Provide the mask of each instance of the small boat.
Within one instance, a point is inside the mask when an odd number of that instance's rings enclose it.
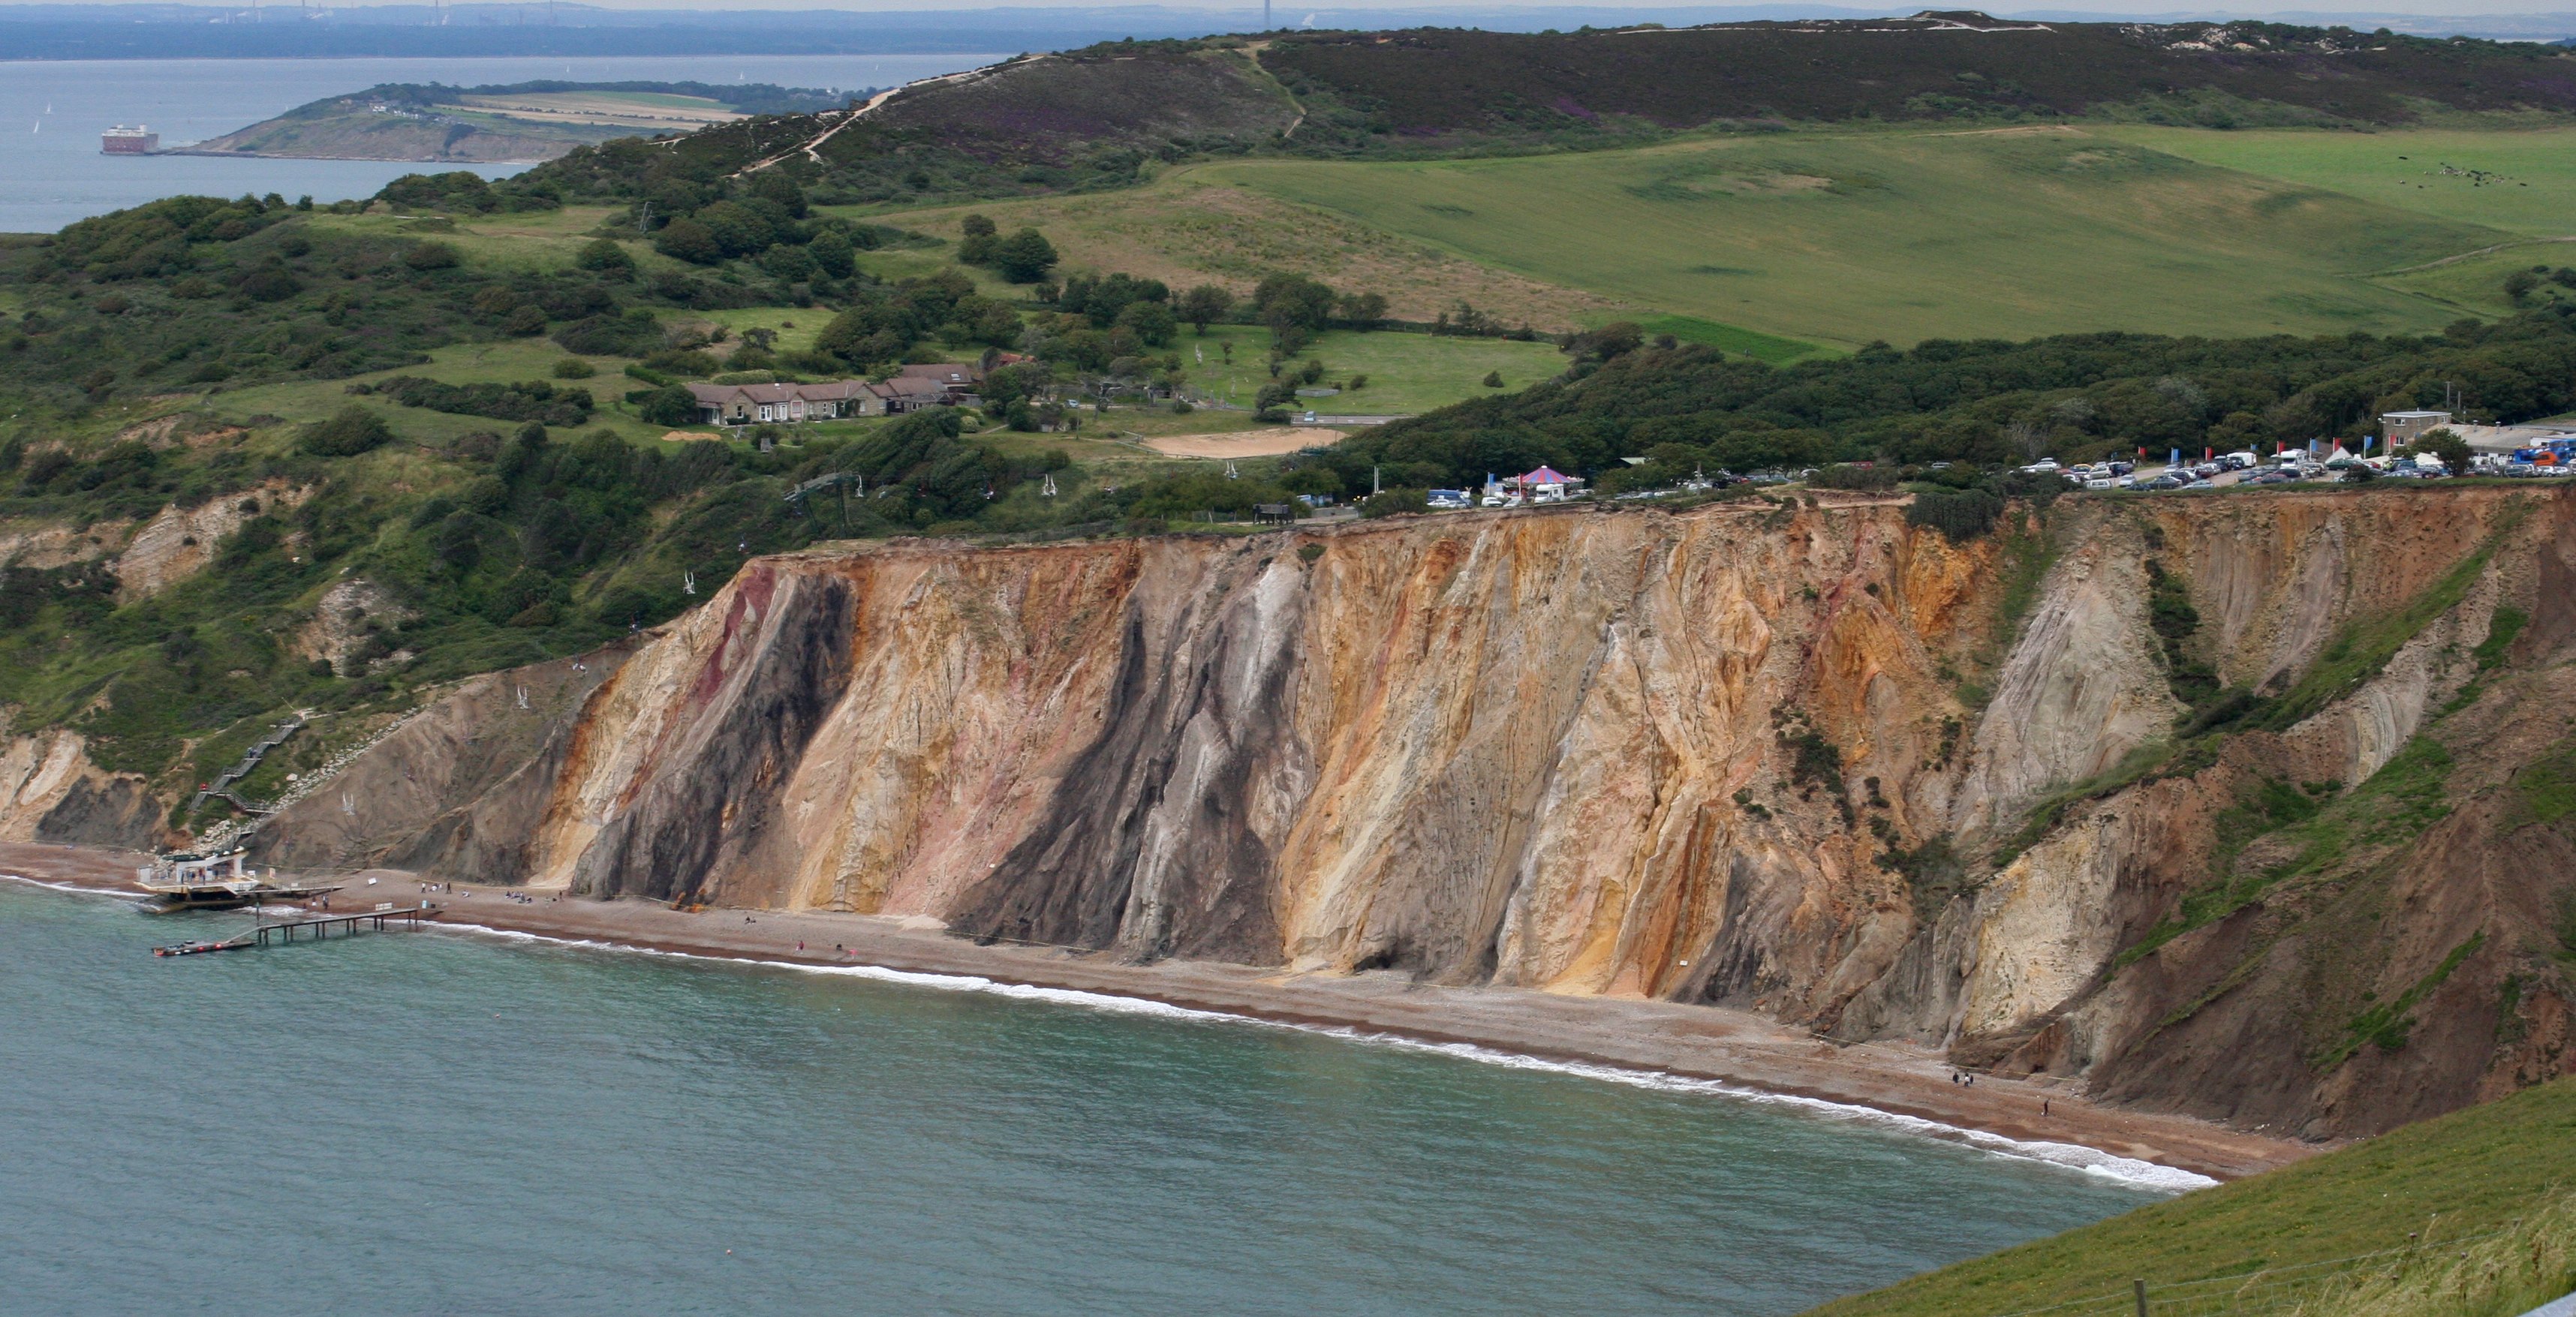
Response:
[[[152,948],[152,954],[157,957],[183,956],[244,948],[252,944],[239,941],[210,942],[200,940]]]

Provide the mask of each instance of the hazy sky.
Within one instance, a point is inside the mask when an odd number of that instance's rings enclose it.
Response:
[[[2102,0],[2054,0],[2048,4],[1990,5],[1986,12],[2009,16],[2075,15],[2157,19],[2271,16],[2295,22],[2342,22],[2364,27],[2401,15],[2455,18],[2464,16],[2559,15],[2576,31],[2576,3],[2521,6],[2490,0],[2409,0],[2403,9],[2327,9],[2310,0],[2303,6],[2254,4],[2192,9]],[[1105,19],[1123,7],[1090,0],[841,0],[823,5],[795,0],[611,0],[594,7],[633,10],[722,12],[743,10],[968,11],[994,8],[1088,10]],[[1634,13],[1650,9],[1694,10],[1702,7],[1649,3],[1625,5],[1462,3],[1457,0],[1379,0],[1363,5],[1331,10],[1286,0],[1274,0],[1274,21],[1294,24],[1313,14],[1319,26],[1340,26],[1359,16],[1408,10],[1477,12],[1497,15],[1518,9],[1564,12],[1592,7]],[[1927,7],[1950,7],[1956,0],[1923,0],[1874,10],[1866,4],[1827,4],[1810,12],[1849,11],[1908,13]],[[1138,6],[1223,16],[1260,14],[1257,3]],[[1708,22],[1735,17],[1771,17],[1806,9],[1806,5],[1759,5],[1770,13],[1727,13],[1740,6],[1706,6]],[[269,8],[325,7],[322,0],[261,0]],[[62,0],[0,0],[0,5],[62,4]],[[329,4],[329,8],[365,8],[358,4]],[[407,4],[426,4],[429,0],[403,0]]]

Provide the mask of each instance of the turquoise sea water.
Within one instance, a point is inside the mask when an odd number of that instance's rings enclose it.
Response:
[[[2150,1192],[2082,1172],[1767,1103],[1648,1087],[1240,1022],[1181,1018],[764,967],[432,931],[159,962],[148,945],[239,927],[234,916],[144,917],[111,900],[0,882],[0,1308],[12,1313],[1489,1313],[1498,1312],[1775,1314],[2152,1201]]]

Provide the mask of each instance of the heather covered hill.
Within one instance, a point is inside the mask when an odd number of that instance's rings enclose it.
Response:
[[[2018,23],[1972,13],[1926,14],[1911,19],[1780,23],[1526,35],[1447,29],[1280,39],[1263,52],[1263,63],[1300,94],[1321,93],[1366,112],[1370,130],[1399,138],[1684,129],[1724,120],[1816,121],[2057,117],[2105,113],[2222,127],[2251,122],[2393,124],[2441,112],[2576,111],[2576,56],[2560,48],[2398,37],[2258,23],[2208,24]]]
[[[999,195],[1132,184],[1154,162],[1243,155],[1410,156],[1611,146],[1712,126],[1765,132],[1788,123],[1957,120],[1991,123],[2087,117],[2224,127],[2276,124],[2354,126],[2410,123],[2445,114],[2561,116],[2576,111],[2576,53],[2554,47],[2413,38],[2267,24],[2032,24],[1957,12],[1904,19],[1514,34],[1448,29],[1120,42],[1015,60],[902,88],[855,111],[770,115],[713,127],[668,144],[610,143],[537,170],[522,186],[585,195],[641,196],[662,178],[710,179],[744,169],[788,165],[824,184],[835,200],[887,203],[946,193]]]
[[[522,186],[604,196],[641,196],[664,179],[703,181],[775,163],[825,183],[825,200],[882,201],[947,192],[991,194],[1132,183],[1147,160],[1201,154],[1229,155],[1275,147],[1300,118],[1299,106],[1244,51],[1215,45],[1127,42],[1062,54],[1031,56],[907,87],[852,111],[819,115],[765,116],[707,129],[669,143],[617,142],[571,156],[532,174]]]

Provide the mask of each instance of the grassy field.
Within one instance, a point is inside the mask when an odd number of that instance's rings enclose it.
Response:
[[[1137,189],[893,211],[848,210],[841,213],[952,240],[965,213],[983,212],[1005,228],[1038,225],[1061,251],[1067,272],[1124,272],[1162,280],[1176,288],[1212,281],[1246,294],[1266,274],[1302,272],[1348,290],[1381,292],[1398,318],[1427,321],[1464,299],[1505,319],[1554,332],[1648,311],[1654,307],[1505,272],[1353,218],[1202,178],[1198,170],[1182,168]],[[894,271],[924,252],[870,254],[868,264]]]
[[[2419,1256],[2368,1270],[2381,1276],[2449,1262],[2455,1243],[2512,1227],[2576,1185],[2576,1081],[2560,1081],[2230,1185],[2191,1194],[1813,1310],[1815,1317],[1956,1317],[2008,1313],[2088,1299],[2124,1300],[2134,1279],[2147,1280],[2150,1295],[2184,1283],[2437,1243]],[[2576,1285],[2576,1275],[2536,1281],[2528,1297],[2510,1289],[2484,1306],[2458,1299],[2370,1310],[2390,1313],[2511,1314]],[[2225,1294],[2238,1287],[2224,1284],[2175,1291],[2166,1296]],[[2085,1313],[2127,1312],[2126,1302],[2084,1307]]]
[[[2474,253],[2459,258],[2374,276],[2373,283],[2450,305],[2464,315],[2501,316],[2518,309],[2503,287],[2507,274],[2576,264],[2576,241],[2529,240],[2499,249]],[[2566,298],[2570,291],[2544,281],[2521,305],[2529,306]]]
[[[611,214],[609,208],[575,206],[553,211],[469,217],[442,222],[380,213],[350,216],[316,213],[307,219],[315,228],[431,238],[448,243],[475,265],[507,269],[550,270],[568,267],[579,248],[593,239],[592,231]],[[688,268],[651,250],[649,244],[634,241],[625,248],[645,273]]]
[[[1195,176],[1334,213],[1523,276],[1722,325],[1835,344],[2122,329],[2218,335],[2433,329],[2457,311],[2358,277],[2513,239],[2493,228],[2201,163],[2089,130],[2051,128],[1960,133],[1864,132],[1774,134],[1577,155],[1406,163],[1244,161],[1200,167]]]
[[[2474,223],[2530,238],[2576,234],[2576,127],[2509,131],[2414,130],[2359,133],[2294,130],[2210,132],[2200,130],[2124,126],[2087,130],[2206,164],[2335,191],[2447,221]],[[2495,175],[2491,181],[2463,173],[2443,174],[2443,166]]]
[[[1300,405],[1328,414],[1413,414],[1483,394],[1520,390],[1563,372],[1567,360],[1553,343],[1430,336],[1426,334],[1333,332],[1318,337],[1296,360],[1320,360],[1326,371],[1321,387],[1345,386],[1353,375],[1365,375],[1366,387],[1332,396],[1302,399]],[[1203,340],[1185,329],[1175,343],[1193,384],[1247,406],[1269,378],[1266,359],[1271,337],[1266,330],[1242,326],[1215,326]],[[1489,374],[1500,374],[1505,385],[1499,390],[1482,383]],[[1230,364],[1222,351],[1229,343],[1234,350]]]

